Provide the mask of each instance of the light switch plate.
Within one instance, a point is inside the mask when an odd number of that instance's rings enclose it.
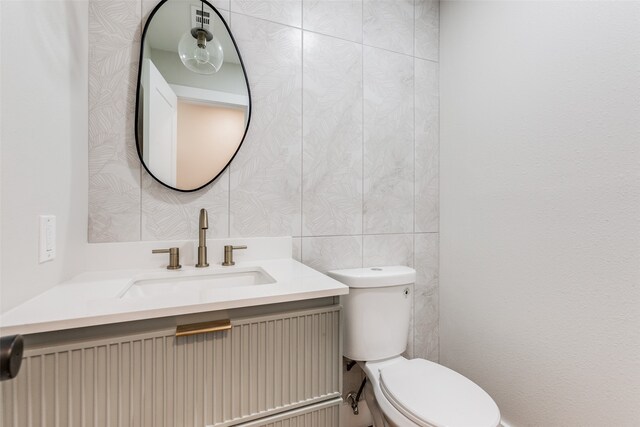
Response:
[[[39,256],[39,262],[41,263],[53,260],[56,255],[56,217],[52,215],[40,215],[40,233]]]

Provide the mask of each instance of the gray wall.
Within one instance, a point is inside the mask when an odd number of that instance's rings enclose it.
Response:
[[[50,2],[34,1],[1,1],[0,105],[2,152],[0,185],[1,217],[0,238],[2,273],[0,277],[0,311],[4,312],[82,271],[87,235],[87,63],[88,7],[86,2],[59,0]],[[56,215],[57,254],[54,260],[40,264],[38,259],[39,249],[39,215]],[[27,34],[22,30],[26,27],[33,28]]]
[[[478,382],[497,402],[506,421],[515,426],[640,426],[640,102],[640,2],[578,2],[446,1],[442,5],[441,296],[441,362]]]
[[[417,355],[438,359],[438,2],[428,0],[364,1],[214,1],[228,20],[246,64],[253,97],[253,113],[250,131],[232,166],[213,184],[198,192],[186,194],[170,191],[155,182],[140,166],[134,146],[133,127],[137,62],[142,23],[156,2],[90,0],[90,127],[89,241],[102,242],[197,238],[197,209],[208,208],[211,237],[294,235],[298,259],[320,271],[365,265],[400,264],[415,266],[419,273],[415,301],[416,336],[409,341]]]

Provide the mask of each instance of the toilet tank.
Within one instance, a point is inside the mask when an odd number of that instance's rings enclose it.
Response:
[[[350,359],[358,361],[371,361],[380,360],[400,355],[405,351],[409,334],[410,318],[413,296],[413,284],[415,280],[415,270],[405,266],[388,266],[328,271],[329,276],[349,286],[349,294],[341,298],[344,316],[344,331],[343,354]]]

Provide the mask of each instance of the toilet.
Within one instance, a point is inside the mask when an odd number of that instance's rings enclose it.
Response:
[[[366,375],[365,398],[374,420],[374,427],[495,427],[500,425],[500,412],[492,398],[480,387],[462,375],[441,365],[422,359],[406,359],[400,355],[405,352],[410,324],[410,314],[413,289],[416,273],[412,268],[401,266],[362,268],[329,271],[329,276],[349,286],[350,294],[343,296],[344,318],[344,356],[359,363]]]

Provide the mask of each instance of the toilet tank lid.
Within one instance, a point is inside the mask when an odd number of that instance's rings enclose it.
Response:
[[[329,271],[327,274],[331,277],[343,283],[352,288],[368,288],[394,286],[407,284],[411,284],[415,282],[416,273],[414,269],[406,266],[383,266],[381,267],[372,267],[348,269],[336,270]]]

